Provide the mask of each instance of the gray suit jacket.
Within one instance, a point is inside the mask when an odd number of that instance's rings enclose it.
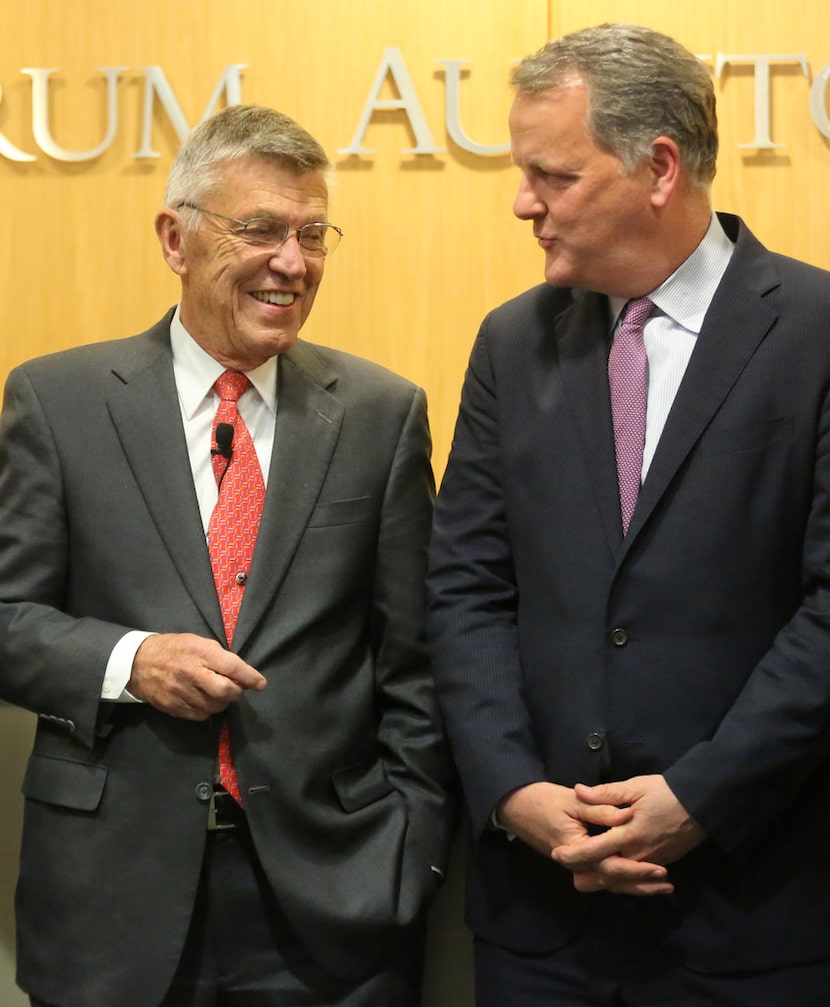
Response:
[[[47,1002],[148,1007],[166,990],[186,933],[199,877],[217,738],[217,723],[191,723],[161,714],[150,706],[100,703],[101,681],[111,648],[127,629],[191,633],[223,641],[222,623],[188,460],[172,370],[168,317],[141,336],[69,350],[18,367],[9,377],[0,429],[0,695],[41,717],[25,781],[26,808],[18,895],[18,980],[26,991]],[[377,968],[392,943],[417,927],[444,864],[451,821],[447,803],[448,766],[422,639],[423,579],[432,490],[425,402],[422,391],[384,369],[349,355],[300,342],[280,361],[278,418],[263,519],[233,648],[269,679],[264,692],[247,694],[228,712],[235,757],[256,849],[282,908],[308,947],[332,971],[355,975]]]

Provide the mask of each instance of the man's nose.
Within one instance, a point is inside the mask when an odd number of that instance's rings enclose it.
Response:
[[[531,219],[544,214],[546,211],[544,203],[540,200],[526,176],[522,175],[518,190],[513,205],[514,215],[523,220]]]
[[[271,252],[271,264],[275,271],[290,273],[292,275],[304,275],[307,270],[306,262],[302,248],[299,243],[297,229],[291,229],[285,239]]]

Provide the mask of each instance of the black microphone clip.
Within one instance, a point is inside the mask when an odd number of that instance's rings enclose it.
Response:
[[[229,423],[219,423],[216,428],[215,435],[216,448],[211,448],[211,455],[220,455],[229,461],[232,456],[232,445],[235,431],[233,425]]]

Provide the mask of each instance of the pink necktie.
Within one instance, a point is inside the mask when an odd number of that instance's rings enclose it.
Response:
[[[648,378],[648,363],[643,336],[644,324],[654,308],[653,302],[645,296],[628,302],[609,354],[608,368],[623,534],[627,532],[639,493],[645,440]]]
[[[224,372],[214,384],[221,398],[214,420],[212,436],[212,461],[219,489],[218,500],[210,519],[208,533],[209,552],[228,645],[232,645],[235,629],[255,546],[265,494],[264,480],[251,436],[238,411],[238,400],[251,383],[245,374],[229,370]],[[223,718],[220,729],[219,756],[220,783],[241,804],[241,795],[232,756],[227,721]],[[223,455],[217,442],[216,433],[219,424],[228,424],[234,429],[228,458]]]

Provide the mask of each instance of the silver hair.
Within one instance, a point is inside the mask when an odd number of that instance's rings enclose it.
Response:
[[[175,209],[185,202],[198,203],[219,184],[222,170],[229,162],[248,157],[266,159],[302,175],[317,171],[327,171],[331,166],[323,147],[303,127],[286,115],[268,107],[250,105],[232,105],[218,112],[195,128],[187,138],[174,159],[168,178],[165,194],[165,206]],[[195,226],[195,211],[182,210],[182,220],[185,227]]]
[[[619,159],[628,173],[634,171],[651,152],[653,141],[662,134],[677,142],[682,164],[695,184],[708,188],[715,175],[718,144],[716,101],[710,74],[701,61],[672,38],[651,29],[635,25],[607,23],[573,32],[549,43],[514,67],[510,82],[519,94],[542,94],[576,78],[587,84],[589,97],[588,128],[595,143]]]

